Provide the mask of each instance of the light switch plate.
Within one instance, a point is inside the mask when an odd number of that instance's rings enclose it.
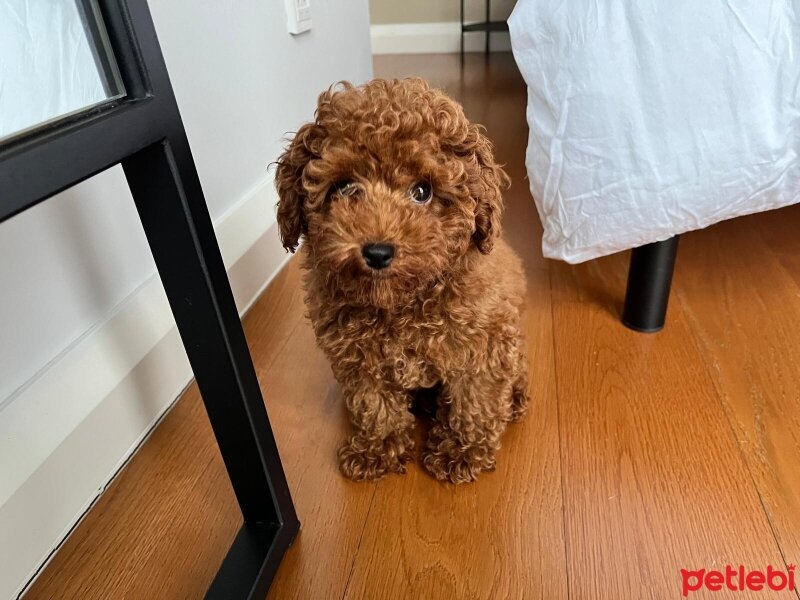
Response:
[[[310,30],[312,25],[310,0],[284,0],[286,10],[288,19],[288,29],[289,33],[296,35],[304,32]]]

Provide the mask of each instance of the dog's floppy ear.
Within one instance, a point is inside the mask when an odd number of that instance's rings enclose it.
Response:
[[[304,212],[305,191],[303,185],[303,175],[306,164],[315,156],[309,147],[309,143],[314,136],[315,126],[312,122],[301,127],[278,160],[275,181],[279,197],[277,212],[277,219],[283,246],[287,251],[294,252],[297,248],[300,236],[307,233],[306,222]]]
[[[496,240],[500,233],[503,208],[502,189],[507,188],[510,183],[510,179],[500,165],[495,162],[491,142],[484,133],[482,127],[473,125],[468,137],[474,139],[473,152],[477,177],[473,179],[471,189],[473,198],[476,202],[475,213],[475,224],[476,228],[473,239],[478,249],[484,254],[490,253]]]

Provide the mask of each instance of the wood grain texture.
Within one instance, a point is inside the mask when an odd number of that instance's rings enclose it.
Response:
[[[375,489],[375,484],[358,484],[345,479],[339,474],[336,451],[346,436],[349,426],[340,392],[322,352],[316,348],[313,332],[307,320],[303,320],[295,329],[275,365],[265,376],[262,386],[276,434],[291,491],[301,523],[301,532],[283,560],[268,597],[276,600],[293,599],[342,598]]]
[[[205,592],[241,524],[241,516],[196,387],[192,385],[76,529],[26,595],[28,599],[201,598]],[[299,270],[291,266],[279,274],[244,321],[254,359],[260,373],[266,373],[302,318],[302,307],[297,301],[299,294]],[[253,344],[253,325],[262,328]]]
[[[792,207],[768,214],[733,220],[687,237],[681,251],[692,256],[681,269],[676,292],[690,320],[698,345],[724,406],[787,562],[794,564],[800,563],[800,478],[797,473],[800,462],[800,301],[800,260],[800,207]]]
[[[681,598],[680,569],[710,568],[727,565],[783,565],[782,558],[705,364],[693,342],[692,334],[679,302],[671,304],[665,329],[657,335],[641,335],[620,326],[616,290],[624,290],[627,256],[617,255],[574,267],[554,263],[551,268],[566,530],[571,598]],[[746,594],[724,590],[708,594],[716,598],[746,598]],[[751,597],[768,597],[775,592],[757,592]]]
[[[514,183],[507,194],[506,236],[523,258],[529,282],[524,326],[530,349],[532,404],[526,420],[507,429],[496,472],[483,475],[475,485],[455,487],[434,482],[416,463],[405,476],[391,476],[376,484],[353,484],[338,475],[335,452],[349,427],[337,385],[305,319],[298,265],[294,260],[272,283],[244,320],[245,329],[303,529],[277,573],[270,599],[482,599],[611,600],[680,598],[680,568],[721,568],[727,563],[757,568],[799,561],[800,553],[800,253],[800,207],[747,217],[683,237],[666,330],[656,335],[635,334],[618,323],[628,257],[624,254],[573,267],[543,259],[540,250],[541,229],[525,180],[525,88],[509,54],[467,55],[463,71],[456,55],[377,57],[377,76],[422,75],[460,100],[471,119],[484,123]],[[240,524],[237,508],[196,389],[192,386],[102,498],[30,590],[29,599],[201,598]],[[792,593],[694,593],[693,598],[797,598]]]
[[[192,386],[165,419],[70,537],[26,595],[26,599],[62,599],[105,600],[112,598],[199,598],[204,594],[241,523],[241,517],[195,385]]]
[[[742,219],[741,221],[758,230],[763,241],[800,288],[800,236],[798,232],[800,228],[800,204],[778,210],[770,211]]]

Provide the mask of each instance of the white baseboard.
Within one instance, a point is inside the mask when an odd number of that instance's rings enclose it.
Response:
[[[371,26],[372,54],[413,54],[458,53],[460,49],[460,22],[439,22],[437,23],[383,24]],[[483,52],[485,47],[485,34],[481,32],[471,32],[464,35],[465,52]],[[508,32],[491,32],[490,47],[492,52],[506,52],[511,50],[510,40]]]
[[[0,598],[16,598],[80,519],[190,381],[192,375],[159,278],[155,274],[112,311],[108,317],[65,350],[4,403],[0,418],[0,523]],[[217,236],[240,313],[245,311],[289,258],[280,244],[273,211],[277,198],[271,181],[263,182],[215,223]]]

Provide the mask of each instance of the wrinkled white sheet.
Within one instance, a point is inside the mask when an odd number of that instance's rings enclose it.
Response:
[[[576,263],[707,226],[724,219],[800,202],[800,0],[519,0],[509,21],[514,56],[528,86],[527,116],[530,132],[526,161],[530,185],[544,228],[543,249],[546,256]]]

